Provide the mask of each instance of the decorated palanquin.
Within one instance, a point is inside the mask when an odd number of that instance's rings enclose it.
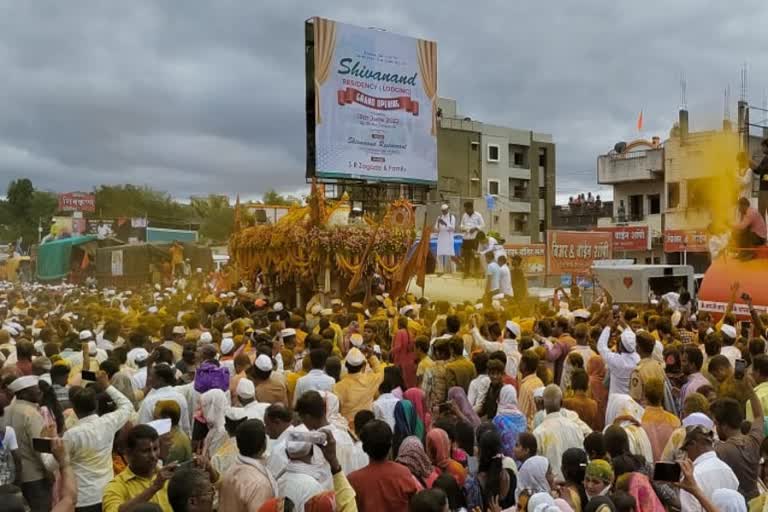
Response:
[[[389,280],[398,270],[415,238],[414,207],[406,200],[397,200],[391,203],[380,223],[365,215],[352,224],[349,220],[351,205],[346,195],[336,203],[327,203],[321,190],[314,187],[307,206],[294,206],[276,224],[240,227],[239,213],[236,209],[235,230],[229,241],[229,252],[242,276],[253,276],[260,272],[283,282],[316,282],[328,279],[330,273],[336,281],[349,281],[355,274],[370,276],[375,272]]]

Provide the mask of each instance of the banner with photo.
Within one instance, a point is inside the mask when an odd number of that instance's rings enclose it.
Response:
[[[504,244],[504,249],[506,250],[508,262],[517,255],[521,258],[523,271],[527,276],[541,276],[545,275],[546,269],[546,244]]]
[[[437,181],[437,128],[436,113],[437,91],[437,48],[435,42],[413,38],[375,29],[357,27],[317,17],[312,19],[314,50],[310,53],[314,93],[314,137],[314,169],[307,169],[319,178],[354,179],[408,183],[433,184]]]

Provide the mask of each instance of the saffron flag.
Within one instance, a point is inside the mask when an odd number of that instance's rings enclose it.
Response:
[[[429,250],[430,238],[432,226],[427,223],[426,214],[421,236],[421,238],[416,246],[412,247],[393,278],[392,287],[390,293],[392,297],[397,298],[404,294],[407,287],[408,283],[412,277],[416,276],[417,285],[423,289],[425,281],[426,267]]]
[[[637,122],[637,129],[638,131],[642,131],[643,127],[643,112],[641,109]]]

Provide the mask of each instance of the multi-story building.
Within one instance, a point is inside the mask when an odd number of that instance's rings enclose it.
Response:
[[[639,227],[646,228],[646,247],[642,250],[614,252],[614,257],[633,258],[640,263],[661,263],[663,259],[662,237],[663,233],[664,189],[664,149],[658,137],[653,137],[650,141],[639,139],[628,143],[618,142],[611,151],[597,158],[597,174],[598,184],[613,185],[613,204],[608,216],[598,219],[598,228],[632,228]],[[626,233],[637,233],[634,229]]]
[[[550,135],[484,123],[458,114],[456,100],[440,98],[439,103],[438,160],[438,187],[431,195],[429,213],[436,215],[441,201],[449,202],[455,212],[461,213],[463,201],[472,200],[476,210],[483,215],[488,231],[495,231],[509,243],[535,243],[545,241],[545,231],[551,227],[551,209],[555,201],[556,172],[555,167],[555,146]]]
[[[614,256],[635,258],[638,262],[679,264],[684,263],[692,265],[699,272],[703,272],[709,264],[710,258],[707,241],[713,220],[713,211],[726,209],[735,211],[735,202],[738,185],[734,173],[738,164],[735,157],[740,150],[740,135],[728,120],[724,121],[721,130],[690,132],[688,112],[681,109],[678,121],[663,144],[657,136],[650,141],[638,140],[629,144],[619,143],[608,154],[598,156],[597,167],[598,183],[614,185],[613,216],[599,219],[598,226],[602,228],[633,227],[647,227],[651,247],[647,250],[618,254],[614,250]],[[758,160],[761,137],[749,136],[747,154]],[[714,205],[712,199],[723,195],[723,201]],[[720,217],[729,218],[730,211]],[[729,228],[720,226],[715,231]]]

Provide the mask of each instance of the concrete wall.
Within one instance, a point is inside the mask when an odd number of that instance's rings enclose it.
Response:
[[[438,129],[438,186],[435,200],[439,199],[440,195],[454,195],[468,197],[480,195],[482,189],[480,134],[476,132],[442,128]],[[474,176],[478,179],[473,181]]]
[[[664,152],[662,148],[637,151],[632,151],[619,155],[611,154],[599,156],[597,164],[598,170],[598,183],[605,184],[612,184],[642,180],[652,180],[656,178],[656,173],[664,170]]]
[[[629,205],[629,196],[636,195],[643,195],[643,215],[650,215],[650,203],[649,196],[656,194],[660,194],[661,208],[661,212],[665,211],[666,206],[665,195],[665,184],[663,180],[657,180],[655,181],[648,181],[620,183],[614,185],[613,202],[613,217],[618,217],[618,209],[623,199],[625,207],[625,209],[628,216],[630,212]]]

